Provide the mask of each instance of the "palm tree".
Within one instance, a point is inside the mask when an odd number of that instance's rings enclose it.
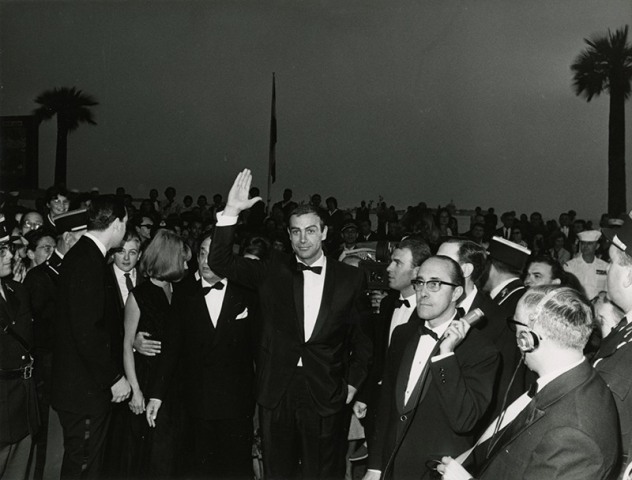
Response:
[[[75,87],[70,88],[62,87],[46,91],[39,95],[34,101],[41,106],[34,110],[34,113],[40,121],[51,119],[53,116],[57,115],[57,134],[55,176],[55,185],[66,185],[67,165],[67,138],[69,133],[77,129],[81,123],[96,125],[93,114],[89,107],[99,105],[93,96],[83,93]]]
[[[607,35],[584,40],[588,47],[578,55],[571,67],[574,74],[573,78],[576,95],[585,97],[588,102],[605,91],[610,94],[608,165],[608,211],[611,216],[617,216],[627,211],[626,206],[625,151],[625,117],[624,102],[631,94],[632,71],[632,44],[627,44],[628,25],[612,33],[609,29]]]

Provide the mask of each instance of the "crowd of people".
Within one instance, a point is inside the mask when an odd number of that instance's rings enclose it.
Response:
[[[598,227],[568,211],[545,223],[542,214],[520,215],[476,209],[466,225],[460,225],[453,207],[430,209],[422,203],[399,212],[381,200],[343,212],[334,197],[311,196],[309,202],[295,203],[290,189],[267,211],[247,169],[238,174],[226,199],[185,196],[181,205],[172,186],[137,203],[120,187],[115,194],[76,193],[52,186],[31,210],[21,205],[16,195],[1,195],[0,209],[0,478],[93,478],[342,479],[362,471],[365,479],[627,479],[632,436],[631,326],[626,316],[632,303],[632,219],[602,217]]]

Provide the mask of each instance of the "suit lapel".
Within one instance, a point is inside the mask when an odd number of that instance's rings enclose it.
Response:
[[[632,341],[632,323],[628,323],[624,328],[619,331],[607,336],[602,342],[593,359],[593,363],[598,360],[612,355],[619,349],[622,344]]]
[[[496,453],[514,440],[526,430],[546,415],[546,410],[552,405],[581,385],[590,380],[593,375],[597,375],[585,359],[581,364],[555,379],[538,392],[527,406],[505,429],[500,432],[496,439],[491,439],[476,447],[488,449],[489,441],[494,440],[488,458],[493,458]],[[479,474],[486,468],[490,462],[486,462]]]
[[[304,296],[303,288],[304,284],[303,273],[297,270],[296,264],[297,263],[295,258],[290,264],[292,278],[292,282],[294,301],[296,312],[296,327],[301,343],[305,343],[304,320],[304,301],[303,294]]]
[[[224,337],[229,329],[230,323],[240,312],[241,304],[235,290],[229,281],[226,286],[226,290],[215,330],[215,334],[212,345],[215,346],[219,343],[220,339]]]
[[[322,297],[314,328],[310,338],[315,338],[318,334],[324,325],[329,312],[329,308],[334,296],[336,279],[335,270],[336,266],[334,262],[328,262],[325,271],[325,277]]]

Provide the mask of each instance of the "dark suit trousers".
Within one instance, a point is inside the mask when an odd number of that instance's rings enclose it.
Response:
[[[298,368],[289,385],[287,392],[274,409],[260,408],[260,414],[263,442],[263,455],[265,472],[267,480],[300,478],[304,480],[313,479],[342,479],[345,475],[345,455],[347,448],[347,428],[350,417],[350,410],[346,408],[331,416],[323,417],[318,414],[309,390],[308,382],[303,373],[302,368]]]
[[[192,478],[238,479],[249,480],[253,478],[252,442],[253,438],[253,422],[252,417],[210,420],[195,418],[190,418],[190,432],[193,440],[192,457],[189,462]]]
[[[61,472],[61,479],[92,479],[100,477],[106,440],[109,426],[111,412],[109,408],[104,412],[94,415],[89,415],[58,411],[59,418],[63,429],[64,439],[64,454]]]

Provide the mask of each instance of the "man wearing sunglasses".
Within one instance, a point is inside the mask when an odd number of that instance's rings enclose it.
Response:
[[[387,356],[374,443],[369,455],[368,471],[364,480],[384,478],[409,479],[432,478],[434,467],[446,452],[469,448],[474,444],[472,432],[489,407],[499,362],[499,354],[495,347],[476,329],[471,330],[467,321],[457,319],[456,305],[463,293],[464,278],[460,266],[453,260],[444,256],[434,256],[426,260],[421,266],[412,282],[416,295],[418,321],[412,321],[395,328]]]

